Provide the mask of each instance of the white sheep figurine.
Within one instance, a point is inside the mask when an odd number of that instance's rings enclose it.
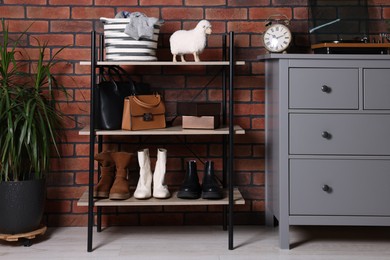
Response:
[[[201,20],[194,29],[190,30],[179,30],[174,32],[170,38],[170,46],[171,52],[173,56],[173,62],[177,62],[176,58],[177,54],[181,56],[181,61],[183,62],[187,61],[184,58],[184,54],[193,54],[195,62],[200,62],[199,54],[202,53],[206,45],[206,38],[207,34],[211,34],[212,31],[210,22],[206,20]]]

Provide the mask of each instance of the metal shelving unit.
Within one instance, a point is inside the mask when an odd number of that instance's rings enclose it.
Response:
[[[101,216],[102,212],[101,207],[106,206],[145,206],[194,205],[223,205],[223,228],[228,230],[228,248],[233,250],[233,218],[234,212],[233,208],[234,204],[244,204],[245,202],[240,193],[234,186],[233,182],[234,156],[234,134],[245,134],[245,131],[239,126],[233,125],[234,113],[233,107],[234,103],[234,69],[236,65],[245,65],[245,61],[234,61],[234,32],[229,32],[229,48],[226,47],[226,41],[227,35],[225,34],[223,38],[223,61],[180,62],[162,61],[144,62],[120,61],[116,62],[110,61],[102,61],[103,52],[100,48],[100,60],[98,60],[96,41],[96,31],[91,32],[91,61],[81,61],[80,65],[91,66],[91,83],[90,124],[86,127],[79,131],[79,135],[85,135],[89,136],[89,182],[88,189],[79,200],[77,206],[88,206],[88,228],[87,251],[92,252],[93,246],[94,207],[97,206],[97,231],[101,232]],[[129,199],[121,201],[112,201],[108,199],[97,199],[93,198],[94,177],[95,172],[94,165],[95,144],[98,143],[98,153],[102,150],[103,136],[122,135],[130,136],[153,135],[223,135],[223,185],[225,188],[225,197],[221,200],[206,200],[202,199],[192,200],[177,199],[175,191],[170,199],[164,200],[153,199],[143,200],[138,200],[132,197]],[[118,66],[217,66],[224,66],[222,73],[223,80],[222,93],[222,127],[214,130],[183,129],[179,126],[170,127],[163,129],[159,129],[140,131],[135,131],[115,130],[111,131],[94,129],[94,103],[95,91],[97,83],[97,71],[100,66],[112,66]],[[225,58],[228,50],[229,60]],[[231,93],[227,101],[227,92]],[[229,124],[227,124],[227,116],[229,116]]]

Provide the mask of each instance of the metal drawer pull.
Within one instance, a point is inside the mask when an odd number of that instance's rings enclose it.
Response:
[[[330,192],[331,190],[331,188],[327,185],[323,185],[322,188],[322,190],[326,192]]]
[[[331,140],[332,135],[328,132],[327,131],[323,131],[321,134],[322,137],[329,140],[330,138]]]
[[[325,85],[324,84],[321,88],[322,92],[326,93],[330,93],[331,92],[331,88],[329,86]]]

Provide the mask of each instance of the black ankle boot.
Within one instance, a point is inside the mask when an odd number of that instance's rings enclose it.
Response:
[[[177,195],[178,198],[185,199],[196,199],[200,198],[202,189],[199,183],[199,178],[198,178],[196,162],[195,160],[192,160],[187,162],[187,170],[185,178],[183,183]]]
[[[205,165],[205,169],[204,174],[202,185],[202,198],[205,199],[222,199],[223,197],[223,191],[219,182],[214,173],[214,163],[211,161],[207,161]]]

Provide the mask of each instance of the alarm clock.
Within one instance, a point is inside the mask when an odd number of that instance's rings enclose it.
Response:
[[[283,17],[287,18],[284,20],[284,24],[278,22],[280,20],[276,20],[278,23],[272,24],[272,21],[270,21],[270,17],[267,21],[266,25],[266,29],[263,34],[263,44],[266,49],[270,52],[274,52],[278,53],[282,52],[286,52],[287,47],[288,48],[292,41],[292,34],[289,28],[288,29],[289,21],[286,16]]]

